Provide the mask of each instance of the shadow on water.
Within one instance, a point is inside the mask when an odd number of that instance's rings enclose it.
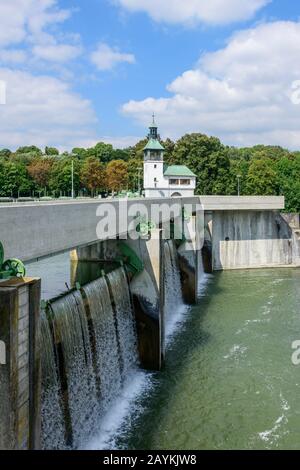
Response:
[[[176,394],[177,384],[179,384],[183,373],[195,351],[203,350],[207,345],[211,338],[209,333],[202,328],[202,323],[209,311],[210,302],[213,294],[215,296],[221,293],[222,289],[218,287],[220,277],[224,273],[216,273],[208,284],[205,293],[200,299],[196,307],[191,307],[186,314],[185,321],[180,324],[174,336],[171,340],[167,349],[165,365],[162,371],[152,374],[152,379],[153,387],[141,400],[140,406],[142,411],[137,418],[130,422],[130,429],[117,437],[117,448],[136,449],[149,449],[153,448],[153,444],[157,429],[165,413],[168,413],[168,407],[170,398]]]

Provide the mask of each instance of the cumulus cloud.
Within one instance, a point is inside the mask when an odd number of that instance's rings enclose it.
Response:
[[[270,2],[271,0],[175,0],[114,0],[120,5],[129,11],[134,12],[140,11],[145,12],[153,19],[158,22],[192,24],[203,23],[212,24],[225,24],[237,21],[249,19],[260,9]]]
[[[47,44],[43,45],[38,45],[33,47],[33,53],[37,58],[52,62],[63,63],[76,58],[82,53],[82,48],[79,46],[63,44]]]
[[[39,146],[52,145],[68,148],[79,145],[83,142],[96,141],[96,133],[94,128],[97,121],[90,102],[73,93],[69,85],[61,80],[48,76],[35,76],[29,73],[7,69],[0,69],[0,76],[7,86],[6,105],[0,105],[0,137],[1,147],[15,148],[19,146],[35,144]]]
[[[95,51],[91,54],[90,58],[92,62],[98,69],[103,71],[106,70],[110,70],[120,63],[128,63],[132,64],[135,63],[135,58],[133,54],[125,53],[120,52],[117,48],[113,48],[108,45],[104,43],[100,43]]]
[[[284,145],[291,148],[300,146],[300,106],[293,103],[292,95],[298,90],[292,90],[292,84],[300,78],[300,22],[275,22],[260,25],[254,28],[238,32],[230,39],[225,47],[215,52],[203,54],[196,67],[183,73],[167,86],[171,97],[157,98],[150,97],[140,101],[131,101],[125,104],[122,109],[125,114],[146,125],[152,112],[156,112],[164,134],[175,138],[186,132],[200,131],[219,136],[228,144],[245,145],[259,143]]]
[[[63,22],[70,16],[71,11],[59,8],[56,0],[1,0],[0,5],[0,49],[1,47],[0,59],[3,63],[22,62],[22,56],[20,51],[15,51],[8,48],[11,46],[21,45],[37,59],[61,63],[75,58],[81,53],[81,49],[78,45],[59,43],[55,37],[47,32],[47,28],[52,25]]]
[[[14,64],[21,64],[25,62],[27,58],[27,54],[24,50],[20,49],[0,49],[0,62],[2,62]]]

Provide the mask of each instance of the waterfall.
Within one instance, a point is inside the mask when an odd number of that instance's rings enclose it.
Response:
[[[121,268],[108,274],[108,281],[111,291],[111,295],[114,301],[116,313],[116,323],[118,332],[119,348],[122,376],[124,380],[131,369],[136,367],[138,363],[137,338],[135,327],[135,323],[128,284],[125,271]]]
[[[84,448],[93,435],[99,431],[106,412],[114,405],[123,388],[138,364],[137,338],[133,310],[127,277],[124,269],[120,268],[108,274],[106,278],[101,278],[83,287],[81,291],[73,291],[51,302],[48,312],[49,321],[44,313],[42,317],[42,356],[43,378],[42,405],[42,441],[43,449]]]
[[[41,367],[42,369],[42,383],[41,406],[41,446],[50,450],[57,449],[65,449],[65,433],[63,413],[62,414],[61,390],[59,385],[53,341],[48,320],[44,311],[41,311],[41,342],[43,350]]]
[[[185,310],[182,293],[182,289],[176,249],[173,240],[169,240],[164,243],[164,281],[165,299],[164,303],[165,321],[165,331],[166,339],[173,333],[176,323],[180,320],[182,312]]]
[[[58,351],[60,372],[64,396],[65,410],[64,410],[67,429],[69,428],[69,440],[68,444],[76,448],[84,442],[95,429],[99,412],[98,400],[96,394],[96,387],[87,319],[83,301],[80,292],[75,291],[52,303],[54,337]]]
[[[117,334],[108,286],[104,278],[100,278],[84,287],[83,290],[86,296],[89,307],[90,314],[95,337],[95,346],[97,373],[97,379],[99,383],[102,412],[107,409],[111,401],[115,398],[121,387],[121,383],[120,360],[118,352],[118,343]]]

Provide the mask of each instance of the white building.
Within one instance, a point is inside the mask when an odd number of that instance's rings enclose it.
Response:
[[[148,142],[144,149],[144,189],[146,198],[150,197],[154,198],[159,197],[185,197],[194,196],[194,192],[196,187],[196,176],[188,167],[181,165],[175,165],[167,166],[164,162],[164,149],[159,140],[158,130],[153,115],[153,122],[150,128],[150,132],[148,136]]]

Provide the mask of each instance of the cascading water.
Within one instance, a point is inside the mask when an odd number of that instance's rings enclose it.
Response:
[[[125,379],[128,375],[129,371],[137,366],[138,362],[137,339],[135,324],[129,289],[126,274],[123,267],[108,274],[108,282],[111,290],[111,294],[115,305],[116,321],[118,333],[120,360],[121,358],[121,370],[122,378]]]
[[[65,435],[64,420],[62,410],[62,402],[61,391],[57,372],[53,341],[48,320],[44,311],[41,311],[41,342],[43,350],[41,368],[42,366],[42,386],[41,409],[41,442],[42,448],[53,449],[65,449]]]
[[[185,309],[185,306],[183,300],[181,283],[177,254],[173,240],[169,240],[164,243],[164,271],[165,275],[164,278],[165,300],[164,304],[165,318],[165,330],[166,340],[173,332],[176,324],[180,319],[181,315]]]
[[[107,283],[104,278],[101,278],[85,286],[83,290],[85,294],[88,303],[95,343],[94,348],[97,373],[97,380],[99,384],[101,404],[102,411],[106,410],[111,402],[116,396],[120,390],[121,386],[121,366],[118,351],[118,344],[117,331],[115,325],[114,315]]]
[[[42,356],[43,378],[42,405],[42,441],[44,449],[93,448],[111,448],[114,437],[119,431],[124,419],[134,408],[134,401],[138,394],[142,392],[150,380],[145,372],[138,370],[138,353],[136,328],[128,281],[124,268],[119,268],[106,276],[86,285],[79,291],[73,291],[51,302],[46,315],[42,313]],[[183,301],[176,246],[173,240],[164,243],[164,254],[165,274],[164,279],[165,301],[166,333],[167,342],[176,328],[177,324],[181,322],[187,309]]]
[[[96,393],[96,387],[87,319],[83,301],[80,292],[75,291],[52,303],[51,307],[53,314],[53,328],[55,341],[58,352],[60,373],[63,391],[65,420],[68,433],[68,445],[76,448],[83,444],[90,434],[95,431],[97,420],[99,413],[99,402]]]
[[[43,425],[43,449],[84,448],[93,436],[99,432],[106,413],[122,392],[123,387],[137,367],[138,363],[137,336],[127,277],[124,269],[120,268],[108,274],[107,278],[101,278],[87,285],[81,291],[73,291],[52,302],[48,310],[48,318],[43,313],[42,322],[42,338],[43,396],[42,402]]]

